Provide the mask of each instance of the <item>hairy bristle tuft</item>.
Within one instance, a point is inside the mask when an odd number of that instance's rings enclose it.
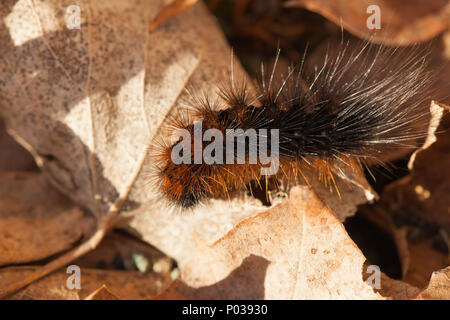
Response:
[[[192,97],[190,113],[202,121],[202,133],[209,129],[217,129],[226,137],[228,129],[279,130],[279,169],[276,175],[295,180],[304,176],[301,168],[306,164],[315,167],[326,185],[336,185],[330,169],[332,165],[346,164],[350,162],[359,169],[368,162],[382,162],[382,154],[399,147],[410,148],[415,146],[415,140],[425,137],[432,81],[426,65],[428,50],[417,48],[391,48],[366,42],[356,47],[347,42],[342,42],[336,52],[328,52],[323,59],[323,64],[310,71],[305,58],[298,66],[289,69],[282,83],[274,84],[275,67],[268,76],[262,66],[262,79],[254,98],[245,82],[236,85],[233,74],[229,84],[220,87],[219,95],[223,102],[212,101],[206,97]],[[245,143],[245,164],[212,163],[185,163],[175,164],[170,157],[172,149],[179,144],[180,140],[170,145],[163,145],[159,163],[158,184],[161,191],[171,203],[187,209],[208,198],[226,196],[230,191],[246,188],[252,180],[260,180],[263,164],[259,161],[250,165],[250,150],[259,150],[260,146],[256,146],[248,139]],[[194,124],[185,117],[178,115],[170,120],[170,126],[176,129],[184,129],[194,136]],[[191,141],[189,159],[194,160],[195,141]],[[224,154],[231,152],[237,160],[236,150],[227,150],[227,145],[223,142]],[[201,151],[205,150],[207,143],[201,140]]]

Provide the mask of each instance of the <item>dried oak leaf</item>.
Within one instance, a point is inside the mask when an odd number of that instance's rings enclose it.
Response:
[[[151,32],[164,22],[177,15],[185,11],[195,4],[199,0],[174,0],[164,7],[153,19],[149,26],[148,30]]]
[[[19,264],[43,259],[70,248],[85,235],[92,231],[95,225],[94,219],[85,214],[68,199],[53,188],[42,174],[30,172],[0,172],[0,265]]]
[[[3,120],[0,118],[0,171],[12,171],[31,170],[36,169],[36,165],[31,155],[10,136],[7,132],[4,126]]]
[[[120,300],[121,298],[114,294],[109,290],[107,286],[103,285],[101,287],[97,289],[86,297],[84,300]]]
[[[445,111],[445,107],[433,102],[431,106],[431,111],[435,120],[431,120],[427,139],[423,147],[417,150],[411,157],[409,164],[412,170],[411,174],[387,186],[383,192],[382,201],[388,206],[408,213],[411,217],[415,217],[433,223],[435,223],[443,227],[450,228],[450,167],[446,164],[450,163],[450,144],[449,117],[448,112]],[[439,128],[439,120],[445,112],[447,116]]]
[[[431,277],[430,281],[428,285],[415,299],[431,299],[435,300],[437,299],[446,300],[450,300],[450,267],[446,268],[435,272],[434,271]]]
[[[104,285],[112,292],[119,297],[125,297],[128,299],[142,299],[156,294],[166,287],[170,282],[170,278],[160,274],[152,272],[143,273],[136,271],[102,270],[96,269],[80,268],[80,289],[74,288],[70,288],[67,284],[69,278],[71,275],[62,270],[56,272],[31,284],[8,298],[11,299],[56,299],[73,300],[84,299],[90,296],[98,289]],[[35,268],[29,267],[10,267],[0,271],[0,284],[2,287],[25,277],[35,270]]]
[[[327,206],[307,187],[294,187],[288,200],[277,206],[241,222],[225,236],[210,246],[198,240],[197,252],[182,270],[181,278],[177,280],[166,290],[155,298],[159,299],[345,299],[383,299],[370,286],[363,281],[363,267],[365,257],[347,234],[342,224]]]
[[[410,265],[407,273],[402,280],[416,287],[426,287],[428,284],[434,272],[445,269],[446,267],[450,266],[450,257],[447,255],[432,248],[430,241],[423,241],[420,243],[409,243],[408,246],[410,258]],[[450,286],[450,283],[446,284]]]
[[[349,31],[360,38],[366,38],[371,36],[373,41],[393,45],[406,45],[420,42],[424,42],[434,37],[448,28],[450,19],[450,5],[447,0],[430,0],[425,3],[420,0],[407,1],[389,0],[337,0],[333,1],[323,0],[290,0],[285,5],[289,7],[303,7],[307,9],[318,13]],[[370,16],[374,14],[373,8],[368,12],[369,6],[377,5],[380,10],[380,17],[381,29],[369,29],[367,22]]]
[[[240,222],[233,230],[212,245],[205,244],[201,239],[197,238],[197,252],[184,267],[180,276],[165,290],[153,299],[409,299],[420,298],[424,299],[449,298],[450,279],[448,275],[448,268],[435,273],[424,290],[399,280],[393,280],[381,272],[380,287],[374,288],[369,284],[376,285],[371,279],[372,271],[369,271],[366,259],[356,245],[347,234],[342,224],[327,206],[307,187],[294,187],[289,200],[264,212]]]

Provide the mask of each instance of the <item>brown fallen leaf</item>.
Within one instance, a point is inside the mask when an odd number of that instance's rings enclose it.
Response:
[[[352,165],[336,166],[332,169],[336,176],[337,184],[339,192],[331,192],[322,186],[317,186],[317,180],[312,179],[311,184],[319,197],[332,211],[342,222],[347,218],[354,215],[357,211],[359,205],[372,202],[378,198],[378,194],[373,189],[366,179],[365,175],[358,165],[349,160]]]
[[[412,170],[414,166],[414,162],[418,154],[424,150],[428,149],[431,145],[437,141],[436,135],[436,131],[441,121],[442,117],[444,113],[444,107],[439,105],[436,101],[432,101],[430,107],[431,120],[428,128],[426,140],[421,147],[414,151],[409,160],[408,165],[408,169]]]
[[[195,4],[199,0],[174,0],[162,9],[152,21],[149,25],[149,32],[151,32],[157,28],[160,24],[169,19],[185,11]]]
[[[357,299],[382,299],[383,297],[375,293],[371,287],[363,281],[363,266],[365,258],[347,234],[343,226],[332,212],[321,202],[309,187],[296,187],[292,190],[289,200],[262,213],[241,222],[225,236],[210,246],[198,241],[197,252],[182,270],[181,278],[177,280],[165,291],[155,298],[159,299]]]
[[[193,228],[215,240],[230,230],[242,219],[256,214],[264,208],[257,200],[250,201],[242,192],[229,202],[217,199],[212,204],[197,210],[195,219],[173,216],[155,200],[155,190],[149,187],[148,176],[153,159],[146,153],[151,140],[158,135],[164,118],[179,107],[186,94],[183,90],[185,86],[215,94],[215,85],[225,78],[223,70],[228,70],[229,50],[213,19],[200,4],[152,29],[149,25],[164,6],[165,1],[115,1],[86,3],[82,1],[70,1],[81,8],[81,29],[67,29],[67,17],[63,14],[69,2],[46,0],[39,2],[19,1],[13,6],[0,7],[0,16],[6,17],[0,35],[0,69],[5,70],[0,76],[1,111],[10,130],[29,145],[42,169],[52,183],[78,203],[91,210],[99,219],[99,228],[91,238],[73,250],[44,266],[11,287],[3,286],[7,292],[17,289],[57,269],[96,247],[106,233],[117,222],[116,215],[130,216],[141,213],[126,227],[183,264],[192,256],[194,245]],[[356,279],[350,283],[356,285],[354,296],[374,294]],[[355,268],[361,270],[363,256],[358,256]],[[250,259],[250,265],[261,263],[259,259]],[[326,292],[318,290],[317,297],[327,296]],[[351,211],[356,205],[350,202]]]
[[[95,222],[93,218],[85,213],[73,204],[71,200],[62,195],[50,185],[43,174],[32,172],[0,172],[0,220],[0,265],[18,264],[41,260],[72,247],[85,236],[91,232],[95,226]]]
[[[433,273],[445,268],[450,265],[450,259],[447,255],[432,248],[429,242],[424,242],[420,243],[409,243],[410,266],[408,271],[403,280],[412,285],[422,288],[427,286]]]
[[[428,285],[416,298],[419,299],[450,300],[450,267],[446,268],[435,272],[434,271],[431,277],[430,281]]]
[[[385,188],[382,196],[383,202],[387,207],[391,207],[400,212],[407,212],[411,219],[414,217],[428,222],[437,224],[447,228],[450,227],[450,202],[449,198],[450,190],[450,170],[447,164],[450,162],[450,134],[448,130],[448,121],[443,121],[442,125],[438,127],[439,121],[435,122],[432,121],[429,129],[429,134],[424,146],[411,156],[410,165],[413,169],[411,174],[394,182]],[[432,111],[436,118],[440,118],[445,110],[437,104],[433,102],[432,107]],[[436,130],[439,133],[435,136]]]
[[[80,289],[71,289],[67,286],[67,282],[71,274],[67,274],[65,268],[35,282],[11,296],[7,299],[40,299],[38,300],[59,299],[72,300],[85,299],[90,296],[95,297],[95,291],[104,285],[116,296],[128,299],[142,299],[147,298],[156,294],[168,286],[171,280],[169,276],[151,272],[143,273],[135,271],[102,270],[85,268],[80,268]],[[33,272],[37,268],[33,267],[10,267],[0,271],[0,286],[4,286],[16,280],[20,280]],[[102,290],[96,292],[103,295]]]
[[[121,300],[121,299],[110,291],[107,286],[103,285],[101,287],[97,289],[86,297],[84,300]]]
[[[0,118],[0,171],[11,171],[32,170],[36,170],[36,165],[33,159],[30,154],[11,137],[7,132],[4,126],[3,120]]]
[[[307,9],[318,13],[337,24],[342,26],[351,33],[361,38],[366,38],[370,37],[373,41],[390,45],[405,45],[427,41],[434,37],[448,28],[450,19],[450,5],[447,0],[428,0],[426,5],[420,0],[409,1],[383,0],[355,0],[351,1],[345,0],[327,1],[329,0],[290,0],[284,4],[288,7],[303,7]],[[368,29],[368,18],[373,15],[374,11],[367,11],[370,6],[379,6],[381,29]]]
[[[407,300],[415,298],[421,291],[420,289],[400,280],[395,280],[390,278],[383,273],[381,273],[381,279],[380,283],[382,284],[380,288],[376,290],[381,296],[385,297],[389,300]],[[366,281],[366,273],[364,278]]]
[[[377,285],[370,280],[373,272],[359,249],[348,236],[342,224],[308,187],[295,187],[289,200],[264,212],[240,222],[237,227],[212,245],[205,244],[202,239],[197,239],[197,253],[183,268],[180,278],[176,280],[165,290],[153,299],[401,299],[450,299],[450,281],[447,268],[434,273],[430,281],[418,287],[403,281],[391,279],[381,272],[379,287],[372,288],[369,284]]]

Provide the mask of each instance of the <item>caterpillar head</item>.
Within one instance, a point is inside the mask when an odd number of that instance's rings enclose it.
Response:
[[[207,187],[202,179],[204,175],[200,167],[202,165],[188,164],[181,164],[177,165],[169,161],[163,169],[159,171],[159,178],[160,182],[159,186],[160,190],[169,201],[175,205],[186,209],[188,208],[192,208],[202,201],[203,199],[207,197]]]

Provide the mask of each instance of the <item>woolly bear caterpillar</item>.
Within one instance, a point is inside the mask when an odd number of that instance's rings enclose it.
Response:
[[[331,168],[335,166],[349,166],[359,169],[370,163],[382,163],[382,153],[398,148],[412,148],[411,141],[426,136],[426,115],[423,106],[430,98],[431,74],[426,70],[427,50],[391,48],[366,42],[355,49],[343,41],[335,55],[326,54],[322,65],[311,73],[305,70],[305,55],[297,67],[292,67],[282,82],[277,85],[273,81],[276,64],[267,80],[263,66],[260,82],[257,86],[257,97],[251,97],[244,82],[236,86],[232,69],[230,84],[220,87],[219,95],[225,105],[202,98],[193,97],[192,106],[185,116],[180,115],[170,118],[169,125],[178,138],[174,143],[162,143],[155,154],[158,165],[156,179],[159,190],[170,203],[181,208],[190,208],[209,198],[227,196],[230,191],[246,189],[252,181],[259,181],[265,169],[276,160],[276,170],[269,175],[295,180],[302,179],[307,182],[304,172],[309,167],[317,171],[321,180],[328,186],[337,188]],[[270,152],[271,163],[257,157],[275,142],[278,147]],[[197,117],[201,121],[193,122],[188,116]],[[228,144],[230,140],[239,143]],[[212,128],[216,134],[210,134]]]

